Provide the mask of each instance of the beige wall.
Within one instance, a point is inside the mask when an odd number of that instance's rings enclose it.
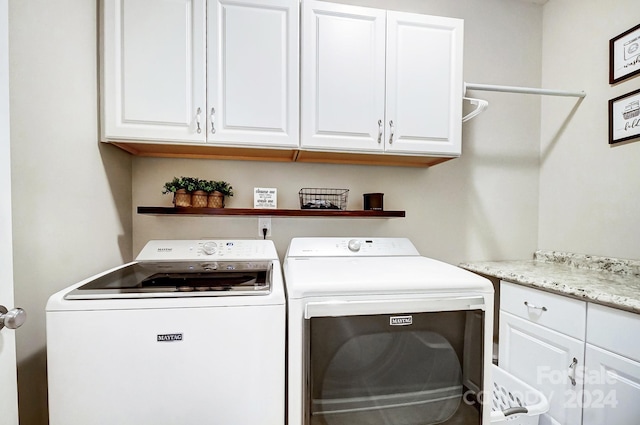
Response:
[[[544,6],[511,0],[344,0],[340,2],[465,18],[465,81],[588,91],[588,97],[576,107],[576,99],[482,92],[472,93],[491,102],[488,111],[463,126],[463,157],[428,169],[388,167],[132,158],[110,146],[98,146],[96,3],[85,0],[23,0],[10,2],[11,118],[16,303],[29,310],[29,321],[18,333],[21,424],[46,424],[45,336],[44,307],[50,294],[84,277],[132,258],[148,239],[186,237],[257,237],[257,218],[198,218],[142,216],[134,213],[137,205],[170,205],[169,197],[160,194],[162,183],[180,174],[229,180],[238,194],[228,202],[228,207],[251,208],[253,186],[277,186],[281,208],[297,208],[297,190],[306,186],[350,188],[349,209],[361,209],[363,192],[385,192],[385,208],[407,210],[405,219],[359,219],[273,218],[273,238],[282,256],[291,237],[307,235],[410,236],[423,254],[454,263],[469,260],[529,258],[536,247],[635,258],[640,257],[637,218],[640,212],[640,169],[638,165],[640,142],[613,147],[607,146],[606,100],[640,87],[640,76],[612,87],[607,82],[608,39],[637,24],[633,0],[610,2],[551,0]]]
[[[17,343],[20,415],[22,425],[47,424],[46,394],[45,307],[48,297],[56,291],[84,278],[131,258],[131,161],[129,156],[112,147],[98,145],[96,2],[84,0],[20,0],[10,2],[10,86],[15,292],[16,304],[27,311],[28,319],[25,325],[16,332]]]
[[[542,105],[539,248],[626,258],[640,258],[640,143],[634,142],[612,147],[608,145],[608,100],[640,88],[640,76],[611,86],[608,82],[609,40],[638,24],[638,0],[618,0],[614,2],[571,0],[552,0],[544,7],[543,80],[544,87],[587,91],[587,97],[579,104],[573,99],[545,98]]]
[[[111,146],[97,146],[97,2],[82,0],[22,0],[10,3],[11,117],[16,302],[29,312],[29,322],[17,333],[21,424],[46,424],[45,327],[45,302],[52,293],[80,279],[132,258],[147,239],[166,237],[256,237],[258,218],[183,218],[139,216],[134,211],[137,205],[169,205],[169,197],[159,194],[163,182],[178,174],[229,180],[238,194],[228,202],[230,207],[251,207],[253,186],[278,186],[280,207],[297,208],[297,190],[307,186],[351,188],[349,208],[361,208],[362,192],[384,191],[386,208],[407,210],[405,219],[371,220],[273,219],[274,238],[282,255],[291,237],[306,235],[381,235],[410,237],[424,254],[450,261],[529,257],[537,245],[539,98],[480,92],[492,103],[487,113],[464,125],[463,157],[429,169],[382,167],[131,158]],[[360,4],[465,18],[465,79],[472,82],[537,86],[540,82],[541,7],[531,4],[503,0],[429,1],[408,0],[402,1],[359,1]]]
[[[303,187],[350,188],[349,209],[362,209],[362,193],[384,192],[385,209],[406,210],[407,218],[367,220],[363,219],[272,218],[273,238],[280,254],[284,256],[289,240],[296,236],[405,236],[411,238],[423,254],[455,263],[465,260],[529,258],[537,246],[539,121],[540,101],[539,97],[479,92],[475,95],[490,100],[490,108],[479,117],[463,125],[463,157],[426,169],[370,166],[133,158],[133,206],[170,206],[171,198],[161,194],[162,184],[174,176],[187,175],[230,181],[236,190],[236,195],[227,202],[228,207],[251,208],[253,186],[278,187],[278,207],[299,208],[297,192]],[[341,0],[346,3],[461,18],[465,19],[465,80],[469,82],[532,86],[540,85],[542,8],[538,5],[510,0],[469,0],[452,2],[445,0]],[[258,217],[212,218],[142,216],[134,213],[133,250],[137,253],[147,240],[161,238],[241,237],[255,238],[258,234]]]

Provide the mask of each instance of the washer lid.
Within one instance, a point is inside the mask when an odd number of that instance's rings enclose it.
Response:
[[[325,257],[319,258],[287,257],[284,263],[284,276],[288,298],[298,298],[318,296],[391,294],[395,295],[408,294],[443,293],[494,293],[493,286],[489,280],[466,270],[437,260],[419,256],[410,256],[406,257],[373,257],[351,258]]]
[[[272,286],[273,262],[269,261],[259,262],[224,262],[206,263],[136,262],[90,280],[67,293],[64,297],[66,300],[136,298],[199,297],[254,295],[270,295]]]

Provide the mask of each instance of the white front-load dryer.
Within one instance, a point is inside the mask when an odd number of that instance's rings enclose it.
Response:
[[[490,378],[494,289],[488,280],[454,266],[421,256],[410,241],[404,238],[296,238],[291,241],[283,265],[288,306],[288,425],[366,425],[490,424],[490,408],[481,404],[482,391],[490,388]]]

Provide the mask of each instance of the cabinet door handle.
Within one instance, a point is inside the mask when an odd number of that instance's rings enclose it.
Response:
[[[546,311],[548,310],[545,306],[539,307],[526,301],[523,304],[529,308],[543,310],[541,311]]]
[[[379,130],[378,135],[378,139],[377,140],[379,145],[381,143],[383,128],[383,124],[382,120],[378,120],[378,124]]]
[[[201,117],[201,109],[200,106],[197,110],[196,119],[196,130],[199,135],[201,132],[201,127],[200,123]]]
[[[394,131],[394,125],[393,120],[390,120],[389,124],[390,128],[390,133],[389,144],[391,144],[393,143]]]
[[[572,386],[576,386],[576,367],[578,362],[577,358],[574,357],[572,362],[569,366],[569,374],[568,376],[572,385]]]
[[[214,121],[215,109],[213,106],[211,109],[210,115],[211,129],[211,133],[214,134],[216,133],[215,125]]]

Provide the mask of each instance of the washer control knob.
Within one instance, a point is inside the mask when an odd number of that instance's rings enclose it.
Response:
[[[205,242],[202,247],[205,254],[209,255],[213,255],[217,250],[217,244],[214,242]]]
[[[348,245],[349,250],[353,252],[357,252],[359,251],[361,247],[361,243],[359,240],[353,239],[351,240],[349,240]]]

